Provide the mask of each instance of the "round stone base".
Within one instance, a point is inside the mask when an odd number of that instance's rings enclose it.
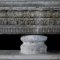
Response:
[[[28,54],[35,54],[46,53],[48,51],[46,49],[48,48],[44,45],[45,46],[38,46],[40,45],[36,46],[23,46],[22,44],[21,49],[21,53]]]

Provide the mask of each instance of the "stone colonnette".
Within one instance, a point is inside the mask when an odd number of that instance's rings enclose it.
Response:
[[[47,52],[47,48],[45,44],[44,43],[47,39],[47,37],[46,36],[38,35],[26,35],[28,36],[23,36],[21,37],[21,41],[23,41],[23,44],[21,46],[21,53],[26,54],[35,54],[46,53]]]

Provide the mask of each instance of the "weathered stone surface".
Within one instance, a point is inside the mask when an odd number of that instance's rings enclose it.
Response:
[[[10,7],[30,7],[28,6],[33,7],[40,7],[38,6],[43,7],[52,7],[50,6],[55,7],[55,6],[58,7],[60,6],[60,4],[59,0],[57,2],[56,0],[51,2],[51,1],[44,0],[46,1],[43,0],[42,2],[42,0],[38,1],[40,0],[36,1],[37,0],[33,1],[35,0],[31,1],[33,0],[27,1],[28,0],[22,1],[16,1],[12,0],[14,1],[10,0],[12,1],[0,1],[0,7],[4,7],[2,6],[7,7],[5,6]],[[24,2],[25,2],[25,3],[24,4]]]
[[[17,1],[19,2],[24,1],[22,2],[30,1],[34,2],[35,1],[43,1],[41,0],[0,0],[0,1],[4,2],[3,1],[7,2],[6,1],[10,2],[15,1],[16,2]],[[60,0],[42,0],[45,2],[46,1],[50,2],[50,1],[54,2],[54,1],[58,2],[56,1],[60,1]]]
[[[34,42],[36,41],[32,42],[28,41],[29,42],[23,42],[23,45],[21,45],[21,53],[30,54],[35,54],[46,53],[47,52],[47,48],[45,44],[43,43],[45,42]]]
[[[48,40],[47,39],[47,37],[45,36],[41,36],[43,35],[39,36],[41,35],[29,35],[25,36],[22,36],[21,39],[23,42],[33,42],[31,43],[36,42],[40,42]]]
[[[50,11],[52,10],[48,11],[47,10],[41,11],[20,11],[16,10],[18,11],[10,10],[12,11],[6,10],[2,10],[4,11],[0,11],[0,17],[7,17],[5,18],[9,17],[13,17],[17,18],[15,17],[24,18],[43,18],[41,17],[50,18],[55,18],[59,17],[60,19],[60,10],[57,10],[53,11],[55,10]]]
[[[60,18],[0,18],[0,25],[33,25],[46,26],[50,25],[51,26],[55,25],[56,26],[60,26]]]
[[[0,7],[0,10],[19,10],[17,11],[23,10],[21,11],[26,10],[32,11],[30,10],[34,11],[38,11],[47,10],[60,10],[60,7],[54,7],[50,6],[52,7],[37,7],[39,8],[33,7]]]
[[[60,53],[56,53],[50,54],[49,53],[45,54],[41,54],[37,55],[38,54],[34,55],[33,54],[29,55],[18,53],[21,51],[17,50],[0,50],[0,60],[60,60]]]
[[[47,38],[46,36],[38,35],[25,35],[27,36],[22,36],[21,39],[23,42],[22,46],[21,47],[21,53],[26,54],[35,54],[46,53],[47,49],[46,45],[44,43],[45,40],[46,42]]]
[[[35,0],[31,1],[33,0],[22,0],[24,1],[20,0],[15,1],[17,0],[10,0],[12,1],[8,0],[0,0],[0,33],[7,34],[46,34],[50,33],[48,34],[52,33],[56,33],[54,34],[59,33],[60,33],[60,26],[59,28],[60,24],[60,13],[59,15],[60,11],[60,4],[59,0],[57,2],[56,0],[54,1],[50,0],[52,1],[44,0],[43,1],[41,0],[36,1],[38,0],[33,1]]]
[[[3,34],[60,34],[60,26],[42,26],[36,25],[38,26],[34,25],[30,25],[24,26],[26,25],[19,25],[21,26],[17,25],[12,26],[14,25],[0,25],[0,33]]]
[[[46,47],[42,47],[38,46],[39,47],[35,46],[34,47],[30,46],[27,47],[23,46],[25,47],[21,47],[21,53],[26,54],[40,54],[48,52],[47,51]],[[39,48],[39,49],[38,50],[38,48]]]

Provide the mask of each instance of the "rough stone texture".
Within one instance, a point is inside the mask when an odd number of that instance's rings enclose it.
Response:
[[[29,59],[34,60],[60,60],[60,53],[48,54],[50,53],[44,54],[34,55],[30,54],[32,55],[21,54],[19,50],[0,50],[0,60],[28,60],[26,59],[31,60]]]
[[[58,0],[57,1],[55,0],[51,1],[53,0],[42,0],[44,1],[40,0],[0,0],[0,33],[3,34],[53,34],[51,33],[56,34],[60,33],[60,26],[59,28],[60,24],[60,1]]]
[[[29,44],[25,44],[23,43],[23,45],[21,46],[21,53],[23,53],[23,54],[40,54],[40,53],[46,53],[47,52],[47,47],[45,46],[45,44],[43,45],[42,44],[40,45],[40,44],[38,44],[38,42],[37,43],[34,42]],[[31,45],[31,44],[34,44],[34,45]],[[29,43],[28,41],[27,43]],[[26,42],[25,42],[26,43]],[[35,43],[35,44],[34,43]]]
[[[46,42],[47,38],[46,36],[41,36],[43,35],[39,36],[41,35],[25,35],[27,36],[22,36],[21,39],[22,42],[23,40],[23,43],[21,47],[21,53],[26,54],[35,54],[46,53],[47,52],[47,48],[45,44],[44,43],[45,40]]]
[[[40,26],[36,25],[38,26],[34,25],[33,26],[31,25],[26,25],[28,26],[23,25],[17,26],[19,25],[0,25],[0,34],[60,34],[60,26]]]
[[[29,25],[39,25],[42,26],[40,25],[44,26],[48,26],[48,25],[52,26],[53,25],[60,26],[60,18],[0,18],[0,25],[26,25],[24,26]]]
[[[41,17],[45,18],[43,17],[48,18],[60,18],[60,11],[59,10],[55,10],[54,12],[54,10],[50,11],[44,10],[46,11],[20,11],[16,10],[18,11],[13,10],[9,11],[10,10],[2,10],[4,11],[0,11],[0,17],[4,17],[8,18],[6,17],[11,18],[9,17],[13,18],[11,17],[15,18],[13,17],[17,18],[15,17],[22,18],[43,18]]]
[[[38,0],[39,1],[34,0],[36,1],[32,0],[34,1],[30,0],[31,1],[27,0],[23,1],[25,0],[22,1],[22,0],[19,1],[19,0],[16,1],[16,0],[7,1],[9,0],[2,0],[4,1],[0,1],[0,6],[4,7],[2,6],[7,7],[5,6],[10,7],[19,7],[17,6],[21,7],[19,6],[24,7],[22,6],[27,7],[25,6],[30,7],[28,6],[33,7],[40,7],[38,6],[45,7],[59,7],[60,5],[60,4],[59,0],[58,1],[54,0],[56,1],[53,0],[52,2],[48,0],[44,0],[46,1],[43,0],[43,1],[42,3],[42,0]],[[6,3],[5,4],[5,2],[6,2]],[[20,4],[20,2],[21,2],[21,3]],[[25,2],[25,3],[24,4],[24,2]]]
[[[21,39],[23,42],[33,42],[31,43],[36,42],[42,42],[47,40],[47,37],[46,36],[38,35],[25,35],[27,36],[22,36]]]
[[[60,1],[58,0],[52,0],[54,1],[50,0],[51,1],[47,0],[42,0],[44,1],[40,0],[0,0],[0,34],[52,34],[50,33],[56,34],[60,33]],[[30,43],[27,43],[27,42],[22,45],[23,47],[22,48],[22,52],[23,50],[26,46],[26,44],[29,45],[27,46],[28,50],[30,50],[34,55],[35,52],[36,53],[43,53],[44,52],[45,54],[46,50],[46,46],[43,44],[45,43],[36,43],[37,42],[31,43],[31,46],[30,45]],[[2,55],[2,57],[0,54],[0,58],[5,58],[6,57],[7,59],[12,58],[10,59],[15,58],[16,58],[16,56],[12,56],[14,57],[9,56],[7,57]],[[38,46],[41,44],[42,46],[43,47],[41,49],[38,47],[41,47],[41,46]],[[33,58],[37,56],[30,57],[29,55],[30,59],[32,57]],[[29,47],[31,47],[32,46],[33,46],[33,48],[31,48],[29,49]],[[32,52],[33,49],[34,47],[34,51],[35,50],[36,51]],[[51,55],[50,59],[52,57],[53,59],[54,55],[53,58]],[[39,48],[38,50],[36,50],[35,49],[36,49]],[[39,57],[40,58],[41,58],[40,54]],[[59,58],[58,56],[57,56],[59,60],[60,55]],[[17,57],[21,57],[20,58],[22,57],[18,56]],[[30,49],[32,49],[31,51]],[[40,49],[41,51],[39,51]],[[28,52],[29,54],[29,51]]]

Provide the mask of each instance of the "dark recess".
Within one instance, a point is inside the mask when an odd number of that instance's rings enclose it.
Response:
[[[20,50],[20,45],[21,47],[22,41],[20,39],[21,36],[24,36],[20,34],[15,34],[11,35],[10,33],[10,35],[6,34],[2,34],[1,36],[0,34],[0,50]],[[60,50],[60,34],[46,34],[44,35],[48,36],[48,40],[44,43],[46,44],[48,48],[47,49],[48,52],[59,52]]]

